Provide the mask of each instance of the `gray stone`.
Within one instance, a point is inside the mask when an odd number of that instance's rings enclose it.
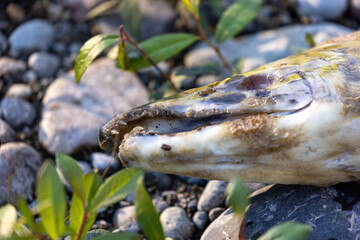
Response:
[[[26,22],[17,27],[11,34],[9,38],[10,45],[11,49],[21,51],[41,50],[46,51],[50,46],[53,41],[54,35],[54,31],[53,27],[51,23],[45,20],[39,19],[35,19]]]
[[[6,97],[12,97],[25,99],[29,99],[31,95],[31,88],[29,85],[25,84],[14,84],[13,83],[6,93]]]
[[[13,142],[14,140],[15,131],[11,128],[11,126],[6,123],[6,122],[1,119],[0,120],[0,145],[10,142]]]
[[[106,153],[97,152],[95,152],[90,155],[92,166],[97,169],[102,173],[108,166],[110,162],[110,170],[114,171],[114,170],[118,169],[120,165],[117,158],[110,155]]]
[[[347,8],[348,2],[347,0],[315,0],[317,1],[311,0],[296,0],[298,8],[297,9],[300,15],[313,16],[320,16],[325,19],[328,20],[336,20],[340,18],[344,13]]]
[[[213,181],[209,181],[204,190],[199,200],[197,208],[200,210],[208,212],[212,209],[216,207],[219,207],[223,205],[225,200],[225,193],[227,185],[227,182],[212,180]]]
[[[360,203],[358,200],[360,193],[356,184],[352,183],[346,183],[327,188],[321,187],[286,185],[276,185],[272,187],[267,191],[252,198],[252,202],[247,214],[246,220],[247,232],[247,240],[259,234],[264,234],[267,230],[276,225],[288,221],[294,221],[307,224],[311,226],[312,230],[307,240],[326,239],[356,239],[360,232],[359,221]],[[232,238],[236,237],[238,233],[239,225],[238,219],[229,208],[209,226],[204,233],[201,239],[207,240],[220,239],[225,236]]]
[[[269,184],[263,183],[246,183],[246,185],[248,188],[250,192],[251,193],[252,193],[268,185]]]
[[[28,145],[24,143],[12,143],[8,143],[0,145],[0,205],[5,204],[8,200],[8,177],[9,167],[8,162],[10,163],[11,179],[11,202],[15,205],[19,196],[23,196],[25,198],[32,198],[34,191],[34,186],[36,179],[36,174],[39,169],[41,164],[41,160],[39,155],[35,149]]]
[[[19,98],[7,97],[5,97],[1,102],[0,109],[3,117],[11,126],[15,128],[19,128],[32,125],[36,117],[36,111],[34,107],[29,103]]]
[[[158,199],[153,199],[152,201],[155,207],[156,211],[160,214],[167,208],[169,207],[168,203],[162,200]]]
[[[328,39],[349,33],[355,30],[340,25],[329,23],[319,23],[321,24],[303,25],[295,25],[279,28],[275,30],[269,30],[249,35],[242,37],[237,40],[230,40],[225,42],[221,45],[221,49],[228,62],[233,63],[239,59],[243,59],[243,64],[242,71],[245,72],[253,69],[268,62],[274,61],[278,59],[286,57],[297,52],[299,48],[309,48],[305,40],[305,34],[308,32],[314,35],[316,43],[319,43]],[[220,62],[213,50],[209,48],[206,44],[200,43],[192,50],[186,54],[184,61],[187,67],[198,66],[204,65],[215,61]]]
[[[16,60],[8,57],[1,57],[0,60],[0,77],[2,76],[15,74],[24,72],[26,69],[26,63],[20,60]]]
[[[204,75],[199,77],[196,81],[196,85],[197,87],[201,87],[221,80],[223,79],[219,78],[220,77],[213,74],[209,74],[211,75]]]
[[[6,38],[0,31],[0,55],[1,57],[6,50],[8,46],[8,43]]]
[[[134,189],[131,193],[126,196],[124,200],[129,203],[132,204],[134,204],[135,200],[135,191]]]
[[[190,201],[189,202],[187,206],[189,212],[195,212],[197,209],[198,200],[196,199],[194,199]]]
[[[123,231],[140,232],[140,227],[136,221],[135,210],[135,206],[126,206],[128,207],[121,208],[117,210],[116,211],[113,216],[113,225],[119,229],[116,230]]]
[[[209,220],[208,215],[205,211],[198,211],[193,215],[193,219],[192,217],[194,223],[197,228],[201,230],[205,228],[208,221]]]
[[[49,53],[43,52],[37,52],[30,55],[28,62],[29,67],[33,69],[38,75],[40,77],[50,77],[54,76],[60,65],[60,59],[55,55]]]
[[[360,0],[350,0],[350,10],[352,15],[359,21],[360,21]]]
[[[140,82],[136,75],[128,72],[117,69],[113,61],[105,59],[101,59],[96,61],[88,68],[81,81],[80,84],[76,84],[72,73],[56,79],[48,88],[43,99],[43,112],[38,135],[40,142],[52,153],[60,152],[69,154],[82,147],[87,146],[98,146],[97,134],[101,126],[111,119],[117,114],[128,110],[136,106],[146,103],[148,100],[148,93]]]
[[[163,173],[155,172],[146,172],[145,175],[145,182],[146,186],[151,186],[156,185],[157,188],[161,190],[169,189],[172,183],[172,181],[169,175]]]
[[[183,209],[179,207],[170,207],[166,209],[165,209],[160,216],[160,220],[162,224],[166,237],[169,237],[175,240],[185,240],[191,238],[195,230],[194,224]]]
[[[64,3],[67,7],[73,10],[73,16],[77,21],[81,21],[85,20],[86,14],[93,8],[101,3],[107,1],[105,0],[65,0]]]
[[[225,210],[225,208],[221,207],[217,207],[212,209],[211,209],[209,213],[209,219],[211,223],[213,221],[222,214]]]

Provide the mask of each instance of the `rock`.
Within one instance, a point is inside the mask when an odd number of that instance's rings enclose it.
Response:
[[[194,199],[190,201],[189,202],[187,206],[189,212],[195,212],[197,209],[198,200],[196,199]]]
[[[15,128],[19,128],[32,125],[36,117],[36,111],[34,107],[29,103],[19,98],[7,97],[5,97],[1,102],[0,109],[3,117],[11,126]]]
[[[211,74],[209,75],[204,75],[199,77],[196,81],[196,85],[197,87],[201,87],[218,81],[222,80],[222,79],[215,75]]]
[[[214,208],[210,210],[209,215],[209,219],[211,223],[213,221],[222,214],[225,210],[225,208],[221,207],[216,207],[218,208]]]
[[[13,142],[14,140],[15,131],[11,128],[11,126],[6,123],[6,122],[1,119],[0,120],[0,147],[3,144],[10,142]]]
[[[166,237],[169,237],[175,240],[185,240],[191,238],[195,230],[193,222],[189,218],[186,213],[182,208],[178,207],[170,207],[166,209],[165,209],[160,216],[160,220],[162,224],[164,231]]]
[[[169,189],[172,183],[172,179],[167,174],[156,172],[146,172],[145,175],[145,180],[144,180],[147,187],[155,185],[158,189],[162,190]]]
[[[40,19],[35,19],[26,22],[17,27],[11,34],[9,38],[10,45],[11,49],[19,51],[24,51],[41,50],[45,51],[49,48],[53,41],[54,35],[54,30],[52,25],[48,21]]]
[[[20,60],[16,60],[8,57],[1,57],[0,60],[0,77],[2,76],[16,74],[24,72],[26,69],[26,63]]]
[[[76,161],[82,170],[84,174],[85,174],[91,171],[92,169],[89,163],[85,161]]]
[[[274,61],[278,59],[286,57],[292,54],[296,53],[296,48],[309,48],[305,40],[305,34],[308,32],[313,34],[317,43],[327,40],[331,38],[349,33],[355,30],[340,25],[329,23],[319,23],[321,24],[303,25],[295,25],[279,28],[275,30],[269,30],[249,35],[242,37],[238,40],[230,40],[225,42],[221,45],[221,49],[228,62],[233,63],[239,59],[243,59],[242,71],[245,72],[253,69],[268,62]],[[195,48],[185,55],[184,61],[186,66],[189,67],[204,65],[215,61],[219,62],[219,61],[215,53],[204,43],[199,43]]]
[[[205,211],[198,211],[193,215],[193,219],[192,217],[194,223],[197,228],[201,230],[204,229],[208,221],[209,220],[208,215]]]
[[[176,191],[172,190],[166,190],[168,191],[163,191],[161,194],[161,195],[164,199],[169,205],[173,205],[177,200],[177,196]],[[146,184],[146,181],[145,182]]]
[[[96,152],[95,152],[90,155],[92,166],[97,169],[102,173],[108,166],[110,162],[110,166],[109,170],[112,172],[113,172],[120,167],[120,165],[117,157],[114,157],[114,158],[110,155],[106,153]]]
[[[193,177],[179,176],[177,176],[181,179],[180,180],[185,182],[186,184],[193,185],[205,186],[208,182],[208,180],[206,179],[197,178]]]
[[[325,19],[328,20],[336,20],[340,18],[344,13],[347,8],[348,2],[347,0],[319,0],[315,1],[311,0],[297,0],[296,2],[298,7],[297,9],[300,15],[313,16],[320,16]]]
[[[212,180],[213,181],[209,181],[204,190],[199,200],[197,208],[200,210],[208,212],[212,209],[216,207],[219,207],[223,205],[225,200],[225,193],[227,185],[227,182]]]
[[[29,67],[33,69],[38,75],[40,77],[50,77],[54,76],[60,65],[60,59],[55,55],[49,53],[43,52],[37,52],[30,55],[28,62]]]
[[[350,0],[350,10],[352,15],[359,21],[360,21],[360,0]]]
[[[29,99],[31,95],[31,88],[29,85],[25,84],[14,84],[13,83],[6,93],[6,97],[12,97],[16,98]]]
[[[134,204],[135,200],[135,191],[134,189],[131,193],[126,196],[124,200],[129,203],[132,204]]]
[[[6,38],[0,31],[0,55],[1,57],[6,50],[8,46],[8,43]]]
[[[269,184],[263,183],[246,183],[246,185],[248,188],[250,192],[251,193],[252,193],[268,185]]]
[[[43,115],[40,123],[39,134],[38,136],[41,143],[52,153],[60,152],[69,154],[84,146],[98,146],[97,134],[102,125],[111,119],[117,114],[128,110],[136,106],[144,104],[148,101],[148,93],[139,81],[135,74],[117,69],[113,61],[105,59],[101,59],[96,61],[88,68],[81,81],[80,84],[76,84],[72,72],[66,75],[57,79],[48,87],[43,100]]]
[[[33,70],[29,70],[25,72],[24,76],[24,80],[29,83],[34,82],[36,81],[37,77],[36,73]]]
[[[123,231],[138,232],[140,231],[140,227],[136,221],[135,212],[135,206],[130,206],[122,208],[121,208],[117,210],[116,211],[113,216],[113,222],[114,226],[118,228],[117,230]]]
[[[8,199],[8,173],[9,169],[8,162],[10,162],[11,174],[11,203],[16,204],[18,196],[23,196],[25,198],[32,198],[34,194],[34,187],[36,179],[36,174],[40,167],[41,163],[40,156],[35,149],[28,145],[24,143],[8,143],[0,145],[0,205],[7,203]]]
[[[172,26],[174,21],[175,21],[176,13],[168,1],[164,0],[139,0],[139,4],[142,20],[141,18],[142,38],[144,39],[164,33],[169,31]]]
[[[23,21],[25,17],[25,12],[23,8],[19,5],[15,3],[10,3],[6,8],[6,12],[8,17],[13,21],[18,23]]]
[[[267,230],[276,225],[288,221],[293,221],[308,224],[313,228],[307,240],[326,239],[355,239],[360,233],[358,219],[360,208],[359,196],[360,192],[356,183],[343,183],[328,188],[307,186],[285,185],[275,185],[267,191],[252,198],[252,202],[247,215],[247,239],[251,239],[254,235],[264,234]],[[201,239],[220,239],[224,236],[231,238],[235,237],[239,228],[238,224],[235,224],[237,217],[235,217],[231,210],[227,210],[210,225],[204,233]],[[337,194],[333,195],[334,192],[338,192]],[[335,196],[341,196],[339,199]]]
[[[64,2],[65,6],[73,10],[73,13],[75,20],[80,21],[81,21],[85,20],[86,14],[93,8],[101,3],[107,1],[105,0],[65,0]]]
[[[153,199],[152,201],[155,207],[156,211],[160,214],[167,208],[169,207],[168,203],[162,200],[158,199]]]

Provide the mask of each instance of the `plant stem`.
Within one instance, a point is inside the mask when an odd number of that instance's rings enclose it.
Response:
[[[239,216],[241,222],[240,224],[240,228],[238,238],[240,240],[246,240],[246,225],[245,227],[246,219],[244,214],[243,216]]]
[[[123,25],[121,25],[119,29],[121,41],[123,42],[126,41],[128,42],[138,50],[142,56],[152,64],[164,79],[166,79],[169,83],[172,89],[178,92],[177,88],[171,80],[170,76],[164,73],[158,66],[145,51],[144,52],[136,42],[132,40],[123,28]]]
[[[214,50],[220,59],[225,68],[227,68],[230,73],[233,73],[233,69],[232,68],[223,55],[218,44],[216,47],[207,37],[205,33],[200,20],[199,15],[192,13],[196,22],[199,32],[201,40],[202,40],[210,47]]]
[[[81,237],[85,227],[87,221],[89,217],[87,212],[87,208],[86,203],[83,204],[84,210],[84,212],[82,222],[78,233],[76,237],[76,240],[80,240]]]

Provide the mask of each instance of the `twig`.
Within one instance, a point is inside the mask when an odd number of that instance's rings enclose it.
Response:
[[[232,68],[223,55],[218,44],[216,47],[207,37],[202,26],[199,16],[191,12],[194,18],[198,28],[201,40],[202,40],[210,47],[214,50],[220,59],[223,65],[227,68],[230,73],[233,73],[233,69]]]
[[[81,236],[83,232],[87,221],[89,217],[88,213],[87,212],[87,207],[85,202],[83,206],[84,208],[84,212],[82,222],[78,233],[76,237],[76,240],[80,240]]]
[[[150,57],[145,51],[143,51],[137,43],[131,39],[124,29],[122,24],[119,28],[119,30],[121,41],[124,47],[124,42],[127,41],[139,51],[141,55],[153,65],[163,78],[167,80],[174,91],[178,92],[177,88],[171,80],[170,76],[164,73],[158,66]]]

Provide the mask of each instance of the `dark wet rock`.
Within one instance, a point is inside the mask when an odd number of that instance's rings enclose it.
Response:
[[[0,31],[0,55],[1,57],[6,50],[8,46],[8,43],[6,38]]]
[[[88,68],[83,77],[80,84],[76,84],[72,72],[55,80],[48,88],[43,99],[43,112],[38,136],[41,143],[52,153],[60,152],[69,154],[82,147],[87,146],[98,146],[98,132],[102,125],[111,119],[118,113],[124,112],[136,106],[146,103],[148,100],[148,93],[139,81],[135,74],[117,69],[113,61],[105,59],[101,59],[96,61]]]
[[[209,213],[209,218],[210,222],[212,222],[218,217],[225,211],[225,208],[221,207],[218,207],[211,209]]]
[[[135,210],[135,206],[130,206],[122,208],[121,208],[117,210],[116,211],[113,216],[113,222],[114,226],[118,228],[117,230],[122,231],[139,232],[140,228],[137,222],[136,223]]]
[[[145,182],[146,186],[151,186],[156,185],[158,189],[162,190],[169,189],[171,185],[172,181],[169,175],[163,173],[155,172],[146,172],[145,175]]]
[[[12,97],[25,99],[29,99],[31,95],[31,88],[29,85],[25,84],[13,84],[8,90],[6,93],[6,97]]]
[[[347,0],[319,0],[315,1],[311,0],[296,0],[298,8],[297,9],[300,15],[313,16],[319,16],[327,20],[335,20],[339,19],[343,15],[347,8],[348,2]]]
[[[169,207],[168,203],[160,199],[153,199],[152,201],[155,207],[156,211],[160,214],[167,208]]]
[[[90,155],[92,166],[96,169],[97,169],[102,173],[109,165],[110,169],[109,167],[110,172],[113,172],[120,167],[120,165],[118,159],[115,157],[114,159],[110,154],[98,152],[95,152]]]
[[[0,77],[2,76],[16,74],[24,72],[26,69],[26,63],[20,60],[16,60],[8,57],[1,57],[0,60]]]
[[[179,176],[177,177],[179,177],[181,181],[185,182],[186,184],[193,185],[205,186],[208,182],[208,180],[206,179],[197,178],[193,177]]]
[[[40,19],[34,19],[36,20],[31,20],[24,23],[17,27],[11,34],[9,38],[10,45],[11,49],[19,51],[24,51],[41,50],[46,51],[50,46],[53,41],[54,35],[54,29],[52,25],[48,21]]]
[[[1,119],[0,120],[0,145],[10,142],[13,142],[14,140],[14,138],[15,132],[11,126]]]
[[[164,231],[165,235],[175,240],[185,240],[191,238],[195,230],[194,224],[183,209],[179,207],[170,207],[166,209],[165,209],[160,216],[160,220],[162,224]]]
[[[198,210],[202,210],[208,212],[212,209],[216,207],[219,207],[223,205],[225,200],[225,194],[227,183],[228,182],[213,180],[209,181],[204,190],[200,198],[197,206]]]
[[[176,202],[177,198],[177,196],[176,191],[172,190],[166,190],[161,193],[161,195],[166,202],[170,205],[174,204]]]
[[[26,126],[31,126],[33,123],[36,117],[36,111],[34,107],[29,103],[19,98],[7,97],[5,97],[1,102],[0,108],[2,116],[12,127],[16,128],[20,128]]]
[[[34,186],[36,178],[36,174],[39,169],[41,164],[41,160],[39,155],[35,149],[24,143],[14,142],[0,145],[0,205],[5,204],[8,200],[8,174],[9,168],[8,161],[10,164],[11,174],[11,200],[13,204],[15,204],[19,196],[23,196],[25,198],[32,198],[34,194]]]
[[[198,211],[193,215],[193,219],[192,217],[194,223],[197,228],[201,230],[205,228],[208,221],[209,220],[208,215],[205,211]]]
[[[29,67],[33,69],[38,75],[40,77],[50,77],[54,76],[60,65],[60,59],[55,55],[49,53],[43,52],[37,52],[30,55],[28,62]]]
[[[313,228],[307,240],[328,239],[355,239],[360,233],[359,220],[360,204],[359,200],[360,192],[357,184],[351,183],[345,183],[328,188],[322,187],[287,185],[275,185],[267,191],[253,197],[251,205],[247,214],[247,234],[248,238],[262,234],[275,225],[288,221],[296,221],[302,223],[308,224]],[[230,209],[228,209],[210,225],[204,233],[201,239],[221,239],[221,237],[226,235],[232,238],[237,236],[236,231],[240,228],[236,223],[236,218]]]
[[[351,14],[358,20],[356,21],[360,21],[360,0],[350,0],[350,8]]]
[[[194,199],[188,202],[190,203],[187,204],[187,208],[189,212],[195,212],[197,209],[198,200],[196,199]]]
[[[308,32],[314,35],[315,41],[319,43],[328,39],[349,33],[355,30],[340,25],[329,23],[319,23],[321,24],[303,25],[294,25],[266,31],[244,36],[236,40],[231,40],[224,42],[221,46],[223,54],[230,63],[234,63],[240,59],[243,59],[242,66],[242,71],[245,72],[253,69],[268,62],[274,61],[278,59],[286,57],[297,52],[297,48],[309,48],[305,40],[305,34]],[[184,63],[188,67],[199,66],[214,62],[219,60],[213,50],[209,48],[206,44],[200,43],[195,46],[195,48],[185,55]]]

